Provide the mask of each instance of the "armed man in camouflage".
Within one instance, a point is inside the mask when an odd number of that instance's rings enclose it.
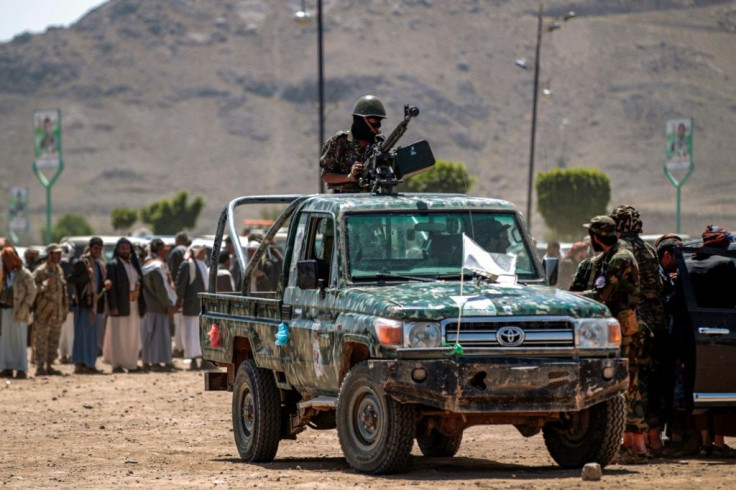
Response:
[[[627,248],[620,245],[616,231],[616,223],[608,216],[596,216],[586,225],[594,251],[601,252],[590,261],[590,271],[587,287],[580,294],[606,304],[613,315],[618,318],[622,332],[622,355],[629,360],[629,386],[626,396],[626,428],[621,458],[626,463],[644,462],[647,458],[646,435],[648,428],[646,420],[646,412],[638,381],[638,355],[640,355],[641,330],[645,328],[636,318],[636,311],[639,301],[640,278],[637,263],[633,255]]]
[[[331,138],[324,144],[320,161],[322,181],[335,193],[361,192],[363,190],[358,184],[358,180],[363,171],[363,163],[364,155],[369,146],[374,144],[380,133],[381,121],[386,118],[386,112],[381,101],[373,95],[367,95],[360,98],[356,103],[353,110],[353,122],[350,131],[341,131]]]
[[[56,357],[62,326],[68,314],[68,298],[64,273],[60,265],[62,249],[57,243],[47,245],[47,260],[33,272],[33,278],[37,291],[34,316],[36,329],[34,346],[36,361],[36,376],[55,375],[62,375],[60,371],[53,368],[52,365]]]
[[[641,333],[640,340],[641,351],[638,357],[639,373],[639,390],[643,397],[642,401],[647,410],[647,422],[649,427],[648,440],[651,452],[655,455],[661,455],[663,447],[660,435],[665,425],[666,395],[665,390],[667,377],[666,368],[668,326],[666,313],[662,301],[663,286],[657,253],[653,246],[643,241],[639,235],[643,228],[640,214],[634,207],[627,205],[618,205],[609,216],[616,222],[616,229],[619,234],[620,242],[632,252],[637,262],[640,275],[640,302],[636,313],[640,324],[645,324],[649,330]]]

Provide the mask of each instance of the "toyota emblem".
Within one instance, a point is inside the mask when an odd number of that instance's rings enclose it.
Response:
[[[524,331],[520,327],[514,326],[507,326],[499,329],[496,334],[496,339],[501,346],[510,347],[515,347],[520,345],[523,343],[525,336]]]

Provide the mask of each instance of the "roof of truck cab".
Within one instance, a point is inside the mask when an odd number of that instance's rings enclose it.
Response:
[[[301,210],[320,211],[326,211],[335,213],[390,210],[445,209],[449,208],[464,209],[476,209],[506,211],[517,211],[513,204],[504,200],[469,196],[462,194],[444,194],[414,193],[378,195],[366,193],[360,194],[326,194],[316,195],[307,199]]]

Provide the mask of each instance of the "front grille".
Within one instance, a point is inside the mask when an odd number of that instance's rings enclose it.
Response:
[[[486,318],[463,318],[460,326],[458,339],[458,319],[448,319],[442,322],[445,335],[445,342],[452,344],[458,342],[465,347],[493,347],[497,348],[510,347],[574,347],[574,331],[573,320],[569,318],[549,317],[532,317]],[[517,344],[512,343],[518,330],[523,332],[523,340]],[[509,332],[513,335],[503,335]]]

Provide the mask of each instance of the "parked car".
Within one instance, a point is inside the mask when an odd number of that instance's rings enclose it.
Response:
[[[714,409],[724,412],[736,413],[736,377],[726,374],[736,372],[736,309],[736,305],[730,308],[718,308],[706,307],[696,302],[696,295],[686,265],[686,257],[694,253],[725,256],[736,262],[736,243],[731,243],[729,250],[705,249],[690,245],[675,251],[678,267],[678,279],[681,284],[688,315],[690,332],[685,337],[691,341],[690,348],[694,349],[694,380],[692,396],[695,410]]]

